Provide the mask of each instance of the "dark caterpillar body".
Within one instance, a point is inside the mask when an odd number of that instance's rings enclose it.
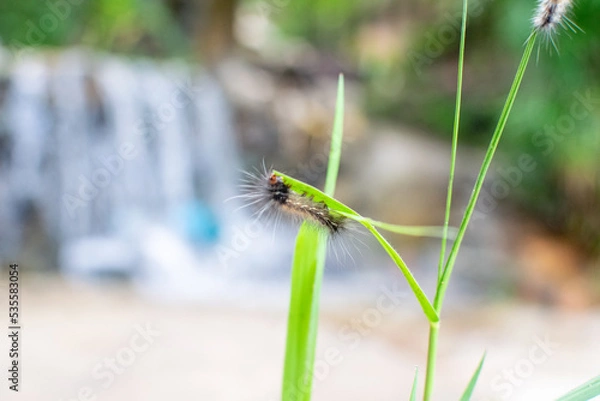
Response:
[[[269,216],[273,217],[276,223],[282,215],[297,222],[310,221],[317,229],[323,229],[333,236],[348,228],[348,219],[330,210],[326,204],[315,200],[312,196],[294,191],[289,185],[284,182],[283,178],[264,168],[262,173],[256,170],[256,174],[246,172],[247,177],[241,187],[244,193],[238,197],[248,200],[245,206],[258,206],[256,213],[258,217]]]
[[[294,192],[289,186],[284,183],[282,178],[271,173],[268,179],[267,188],[271,201],[281,206],[282,210],[293,216],[298,217],[302,220],[307,219],[313,221],[316,225],[327,229],[332,234],[336,234],[343,228],[346,218],[332,213],[324,203],[315,201],[312,197]]]
[[[243,172],[246,176],[241,186],[242,194],[236,197],[245,200],[243,207],[251,207],[255,208],[254,216],[258,219],[266,218],[276,225],[283,218],[296,223],[307,222],[317,230],[327,234],[333,252],[339,260],[343,257],[348,256],[353,259],[348,247],[351,245],[358,250],[357,243],[362,243],[357,236],[360,232],[360,228],[352,220],[333,211],[323,202],[306,193],[296,191],[284,181],[283,177],[276,174],[271,170],[266,168],[263,163],[262,172],[255,168],[255,172]]]
[[[283,205],[289,200],[290,190],[289,186],[286,185],[281,178],[276,176],[275,174],[271,174],[268,181],[268,191],[271,195],[272,200],[279,203]]]

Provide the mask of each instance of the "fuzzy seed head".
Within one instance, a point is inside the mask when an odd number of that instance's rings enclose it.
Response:
[[[556,31],[559,26],[571,26],[572,22],[568,18],[568,14],[572,6],[572,0],[539,0],[535,15],[532,20],[535,29],[548,35],[552,35]]]

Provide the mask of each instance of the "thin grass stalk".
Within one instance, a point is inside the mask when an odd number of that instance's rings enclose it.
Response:
[[[467,228],[473,213],[487,173],[507,122],[511,110],[515,100],[534,46],[538,31],[534,31],[528,38],[523,55],[497,125],[489,145],[472,193],[467,206],[455,241],[453,245],[445,265],[441,280],[438,285],[434,302],[434,307],[440,315],[443,302],[451,274]]]
[[[538,31],[534,31],[527,40],[523,55],[498,122],[487,150],[472,193],[467,206],[455,241],[453,245],[439,280],[434,301],[434,308],[437,314],[441,316],[443,301],[461,244],[473,213],[486,176],[505,127],[521,83],[534,46]],[[439,331],[439,324],[430,323],[430,327],[426,375],[425,382],[424,401],[430,401],[433,391]]]
[[[461,32],[459,48],[459,53],[457,73],[457,85],[455,109],[452,138],[451,151],[451,159],[446,204],[443,228],[443,235],[438,266],[438,283],[441,277],[445,259],[448,231],[451,209],[455,171],[461,111],[464,63],[464,59],[466,35],[466,29],[468,14],[468,0],[463,0],[463,6]]]
[[[465,47],[466,37],[466,29],[468,13],[468,0],[463,0],[462,18],[457,75],[457,86],[455,110],[455,116],[453,126],[450,169],[443,229],[443,235],[438,266],[437,282],[438,286],[442,277],[444,263],[445,259],[453,192],[456,162],[461,110]],[[424,395],[423,397],[425,401],[429,400],[433,392],[437,355],[437,347],[439,335],[440,322],[430,322],[430,326]],[[436,313],[440,318],[440,313],[436,309]]]
[[[428,347],[427,362],[425,382],[424,395],[423,397],[424,401],[430,400],[433,390],[435,374],[436,363],[437,353],[437,349],[439,334],[440,322],[430,322],[429,338],[428,343]]]

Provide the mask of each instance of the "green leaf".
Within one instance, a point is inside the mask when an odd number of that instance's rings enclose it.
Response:
[[[439,318],[432,305],[414,277],[412,273],[399,255],[384,237],[379,233],[370,220],[364,218],[347,206],[317,189],[307,184],[297,180],[278,171],[272,173],[282,178],[285,184],[290,186],[292,190],[312,196],[315,201],[322,202],[329,208],[330,212],[339,213],[360,223],[364,226],[372,233],[396,264],[403,274],[421,306],[426,316],[430,322],[438,322]]]
[[[461,31],[459,50],[457,80],[457,86],[455,106],[455,110],[451,149],[451,159],[444,220],[444,233],[441,245],[438,267],[438,283],[441,278],[444,264],[447,241],[448,230],[450,217],[454,182],[456,162],[460,121],[464,65],[464,60],[466,37],[466,29],[468,14],[468,0],[463,0],[463,5]]]
[[[417,382],[418,372],[418,368],[415,368],[415,376],[413,382],[412,388],[410,396],[410,401],[416,401],[416,394]]]
[[[325,263],[327,242],[327,235],[323,232],[317,231],[309,223],[304,223],[300,228],[296,241],[292,270],[290,304],[287,332],[282,391],[282,401],[310,401],[311,395],[318,325],[320,292]],[[338,91],[330,154],[325,189],[328,194],[333,195],[340,163],[343,128],[344,80],[341,74],[338,83]]]
[[[310,400],[313,368],[316,346],[316,336],[318,324],[319,297],[325,261],[327,240],[324,235],[305,223],[301,227],[297,236],[292,269],[290,309],[289,307],[283,386],[282,391],[282,400],[287,401]]]
[[[469,401],[471,398],[474,388],[476,384],[483,365],[486,355],[485,353],[484,353],[477,368],[468,385],[460,400],[461,401]]]
[[[347,206],[314,187],[276,170],[272,173],[282,178],[285,184],[287,185],[296,192],[306,194],[312,197],[315,201],[324,203],[333,213],[342,212],[352,216],[359,216],[359,214]]]
[[[600,376],[597,376],[592,379],[578,387],[570,391],[566,394],[558,398],[557,401],[585,401],[590,400],[595,397],[600,395]]]
[[[334,196],[335,188],[338,175],[341,157],[343,133],[344,109],[344,79],[342,74],[340,74],[338,80],[338,90],[337,94],[335,115],[332,133],[332,137],[325,186],[324,187],[324,192],[330,196]]]
[[[345,216],[358,222],[366,221],[375,227],[380,228],[386,231],[408,236],[423,237],[437,237],[442,238],[446,235],[448,239],[454,239],[458,230],[454,227],[432,226],[411,226],[391,224],[374,220],[366,217],[349,215],[343,212],[339,212],[340,214]]]

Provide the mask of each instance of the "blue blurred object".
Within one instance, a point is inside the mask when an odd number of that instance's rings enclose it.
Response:
[[[206,204],[200,200],[195,200],[186,203],[177,208],[174,214],[174,221],[176,230],[192,243],[196,245],[211,246],[217,243],[221,234],[221,228],[216,215],[212,209]]]

